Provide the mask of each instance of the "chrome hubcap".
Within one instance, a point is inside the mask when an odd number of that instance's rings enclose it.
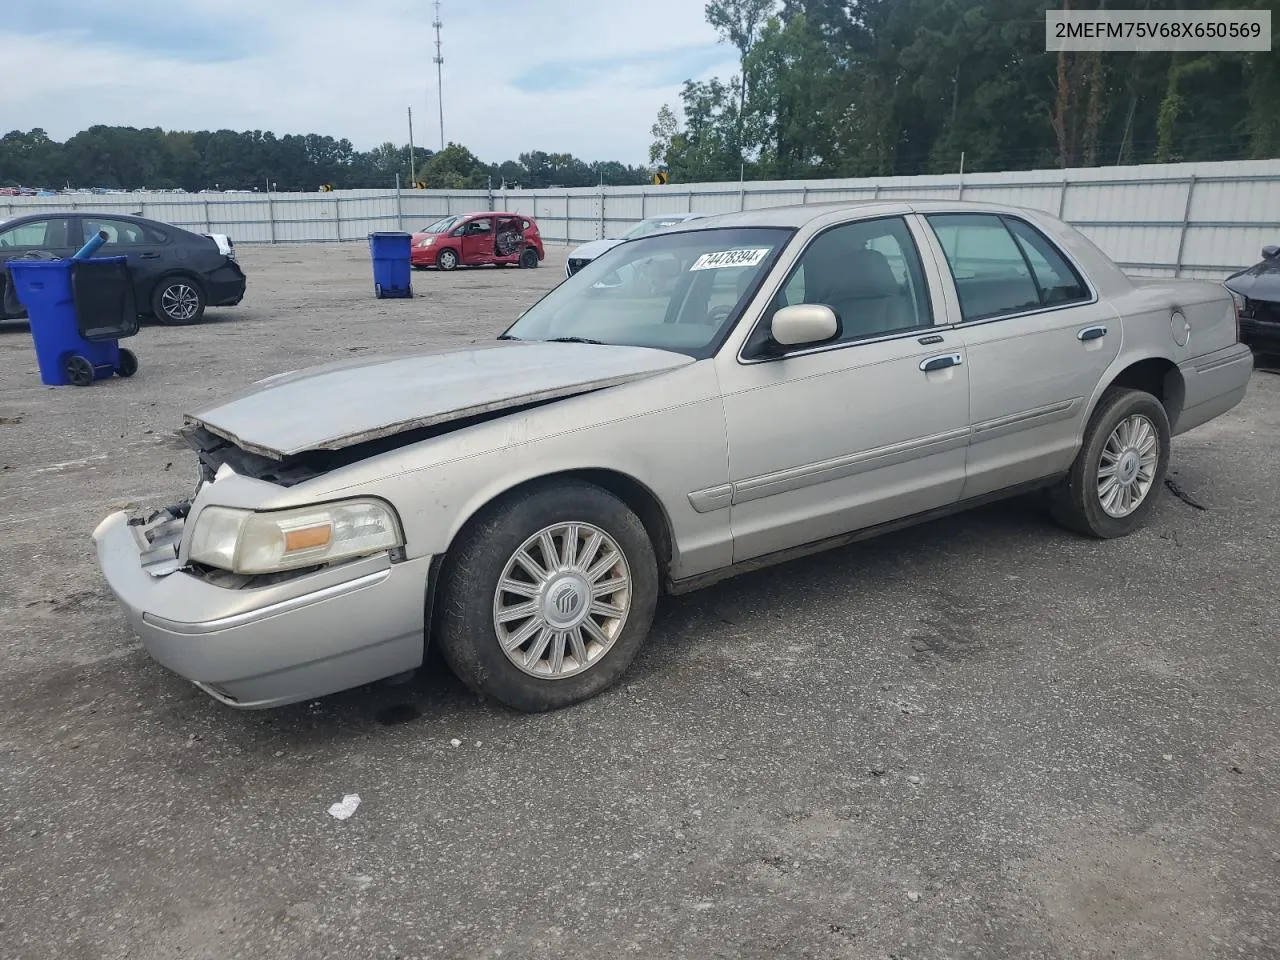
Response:
[[[167,315],[175,319],[186,320],[191,319],[196,313],[199,301],[196,292],[186,284],[179,283],[171,285],[165,289],[161,296],[162,307]]]
[[[602,530],[588,523],[559,523],[547,527],[531,536],[507,562],[494,595],[493,620],[496,636],[506,657],[523,672],[544,679],[564,679],[590,668],[610,650],[625,625],[631,601],[631,578],[626,558],[614,540]]]
[[[1097,476],[1099,502],[1104,510],[1110,517],[1121,518],[1128,516],[1144,502],[1153,484],[1160,453],[1158,433],[1150,420],[1144,416],[1136,414],[1121,421],[1112,432],[1103,448]]]

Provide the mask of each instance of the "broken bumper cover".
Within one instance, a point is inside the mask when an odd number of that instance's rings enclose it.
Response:
[[[246,709],[275,707],[352,688],[416,668],[422,664],[425,593],[429,556],[396,563],[383,554],[337,565],[261,587],[226,588],[154,559],[158,542],[149,542],[125,512],[117,512],[104,519],[93,534],[100,568],[131,625],[152,658],[227,705]]]

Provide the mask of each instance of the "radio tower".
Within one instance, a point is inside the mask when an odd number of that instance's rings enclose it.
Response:
[[[436,54],[433,60],[437,67],[437,82],[439,117],[441,151],[445,148],[443,116],[442,66],[444,61],[441,50],[441,29],[442,25],[440,17],[440,0],[435,0],[435,18],[432,24],[435,30],[436,39],[435,40]]]

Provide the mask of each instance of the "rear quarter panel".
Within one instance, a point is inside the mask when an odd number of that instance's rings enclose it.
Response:
[[[1089,276],[1102,298],[1116,314],[1121,333],[1121,346],[1116,358],[1098,383],[1082,425],[1082,435],[1093,410],[1110,385],[1129,367],[1144,360],[1161,359],[1176,368],[1174,408],[1170,410],[1175,434],[1194,425],[1198,417],[1182,418],[1182,414],[1219,391],[1237,388],[1217,381],[1240,377],[1239,369],[1220,368],[1213,378],[1200,378],[1197,366],[1218,364],[1220,355],[1231,354],[1236,344],[1234,305],[1228,291],[1219,283],[1197,280],[1128,277],[1113,261],[1079,230],[1048,214],[1028,212],[1028,217],[1051,233]]]
[[[1131,364],[1154,358],[1166,360],[1176,368],[1166,381],[1166,402],[1174,435],[1187,431],[1235,405],[1243,395],[1251,364],[1248,351],[1237,344],[1234,304],[1228,292],[1220,285],[1205,281],[1138,279],[1131,284],[1129,291],[1112,298],[1124,332],[1122,351],[1092,400],[1095,405],[1112,381]]]
[[[1220,284],[1196,280],[1135,278],[1131,294],[1118,300],[1116,305],[1128,330],[1144,344],[1170,346],[1169,354],[1176,364],[1211,354],[1236,343],[1235,308],[1229,292]]]

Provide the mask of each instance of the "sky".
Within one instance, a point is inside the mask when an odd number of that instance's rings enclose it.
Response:
[[[271,130],[278,134],[316,133],[348,138],[359,149],[408,141],[407,108],[412,107],[415,145],[440,148],[432,2],[426,0],[47,0],[43,4],[7,2],[0,23],[0,45],[9,81],[0,85],[0,124],[4,131],[41,127],[57,141],[95,124],[182,129]],[[682,81],[728,75],[736,71],[736,54],[703,19],[703,0],[524,0],[441,0],[445,140],[464,144],[486,163],[512,159],[525,151],[569,152],[582,159],[646,164],[651,125],[664,102],[678,110]]]

